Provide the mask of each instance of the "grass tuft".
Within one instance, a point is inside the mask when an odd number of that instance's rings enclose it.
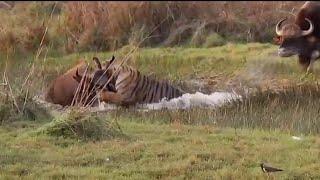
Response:
[[[204,47],[208,48],[217,46],[221,46],[225,44],[226,44],[226,43],[225,39],[218,34],[216,33],[212,33],[214,34],[210,34],[206,39],[205,44],[204,42]]]
[[[70,138],[84,140],[84,141],[97,140],[97,141],[102,140],[119,137],[123,135],[121,131],[120,127],[110,121],[110,119],[105,119],[100,117],[96,114],[85,111],[82,111],[71,109],[71,111],[63,114],[61,116],[57,117],[50,123],[41,128],[40,128],[39,132],[58,137],[61,136],[65,138]]]

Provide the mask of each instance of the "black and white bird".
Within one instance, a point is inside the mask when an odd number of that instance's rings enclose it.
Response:
[[[281,169],[272,167],[269,165],[264,164],[266,163],[261,163],[260,166],[263,172],[266,173],[275,172],[284,171]]]

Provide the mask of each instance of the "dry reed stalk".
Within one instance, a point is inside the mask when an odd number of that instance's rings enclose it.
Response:
[[[21,87],[20,92],[20,93],[24,90],[22,89],[27,89],[25,90],[27,91],[25,96],[24,98],[24,102],[23,106],[22,111],[24,111],[25,107],[29,92],[29,88],[28,87],[26,88],[25,87],[26,84],[33,73],[34,71],[34,63],[33,61],[32,67],[29,72],[24,82]],[[37,61],[39,57],[41,52],[42,52],[43,46],[42,47],[43,42],[48,30],[48,26],[46,26],[46,28],[41,40],[41,41],[37,50],[36,57],[35,56],[35,61]],[[57,2],[55,3],[50,15],[50,21],[52,18],[52,16],[57,4]],[[10,91],[12,91],[11,88],[10,86]],[[17,107],[17,104],[16,105]],[[20,110],[19,111],[20,113]]]
[[[48,29],[48,24],[45,29],[45,31],[40,42],[40,44],[37,50],[36,56],[35,60],[36,58],[36,62],[39,57],[43,47],[42,45],[45,37],[47,33]],[[58,2],[55,2],[54,7],[52,9],[52,11],[51,11],[49,20],[51,20],[53,15],[53,13],[56,7],[57,3]]]
[[[34,64],[33,62],[32,67],[29,72],[23,84],[22,85],[20,92],[22,92],[23,89],[31,75],[32,73],[33,75],[34,69]]]
[[[5,69],[3,79],[4,77],[5,84],[7,84],[7,86],[9,89],[10,95],[13,101],[14,105],[19,113],[21,113],[21,111],[19,107],[13,92],[8,78],[6,74],[7,65],[6,63],[6,67]]]
[[[91,93],[89,93],[90,84],[92,83],[93,79],[94,78],[90,78],[90,82],[88,84],[87,79],[87,71],[84,75],[85,80],[84,83],[83,91],[82,91],[80,100],[81,104],[85,105],[85,104],[90,96],[91,96]],[[94,91],[91,88],[90,92]]]
[[[81,86],[82,88],[83,83],[85,80],[85,76],[82,76],[81,80],[76,90],[76,92],[74,96],[72,101],[71,106],[78,105],[78,97],[80,92]],[[84,74],[86,74],[88,67],[88,66],[87,64]]]
[[[28,93],[29,95],[29,89],[27,89],[24,99],[23,108],[22,107],[22,112],[24,112],[26,103],[27,103]]]

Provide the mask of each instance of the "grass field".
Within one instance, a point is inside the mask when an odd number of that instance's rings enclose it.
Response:
[[[158,77],[167,79],[189,91],[214,92],[218,90],[234,90],[240,93],[244,89],[256,89],[258,93],[250,95],[241,102],[235,102],[214,110],[208,109],[138,112],[133,109],[120,109],[115,111],[102,113],[88,113],[86,117],[74,115],[73,112],[60,112],[54,116],[40,115],[36,107],[31,104],[30,109],[36,118],[26,118],[25,114],[18,116],[12,101],[1,95],[0,118],[0,175],[1,179],[10,179],[23,177],[29,179],[188,179],[268,179],[259,168],[259,162],[266,162],[286,170],[269,177],[277,179],[320,179],[320,165],[318,161],[320,153],[320,127],[318,122],[319,112],[318,100],[320,93],[316,84],[319,76],[319,66],[317,62],[314,74],[306,75],[300,71],[295,57],[281,59],[275,54],[277,47],[271,44],[250,43],[246,44],[228,44],[213,48],[192,48],[188,47],[158,48],[142,48],[134,52],[127,63],[137,68],[145,74],[153,74]],[[107,60],[113,54],[121,60],[132,48],[127,46],[114,52],[92,53],[78,53],[65,56],[41,56],[36,63],[35,70],[26,86],[34,95],[42,92],[55,77],[69,68],[82,57],[90,63],[93,55]],[[11,62],[13,67],[19,67],[9,71],[8,76],[15,82],[22,82],[29,72],[34,57],[26,58],[17,57],[20,61]],[[300,136],[303,140],[294,140],[291,136]],[[22,75],[20,79],[15,76],[15,71]],[[20,83],[15,83],[14,87],[21,87]]]
[[[182,87],[186,86],[186,90],[193,92],[199,90],[199,86],[194,85],[200,83],[203,91],[208,93],[218,90],[225,90],[238,89],[242,87],[250,88],[275,89],[285,86],[316,82],[320,74],[319,64],[315,62],[315,74],[306,75],[302,72],[297,64],[297,57],[283,58],[278,57],[276,53],[277,46],[270,44],[255,43],[241,44],[227,43],[226,45],[210,48],[196,48],[184,47],[162,48],[141,48],[131,53],[126,63],[135,67],[145,74],[150,75],[154,75],[158,78],[170,80]],[[136,47],[130,46],[126,46],[113,52],[100,52],[76,53],[65,56],[42,56],[35,62],[33,56],[29,58],[21,57],[16,58],[30,63],[26,64],[19,61],[12,61],[12,63],[17,62],[20,67],[16,73],[22,73],[21,70],[29,69],[24,67],[29,67],[32,61],[38,66],[36,76],[41,79],[40,84],[37,78],[36,87],[42,89],[48,85],[57,75],[62,73],[73,66],[78,60],[83,59],[93,66],[92,57],[97,56],[102,60],[109,59],[115,54],[117,61],[124,58]]]
[[[207,126],[194,126],[177,123],[143,122],[132,119],[119,119],[118,122],[124,135],[101,141],[85,141],[69,138],[64,138],[34,133],[46,123],[28,123],[7,127],[2,127],[0,132],[1,136],[0,156],[1,164],[0,175],[1,179],[9,179],[23,177],[30,179],[97,179],[101,178],[114,179],[212,179],[267,179],[266,175],[262,173],[259,167],[259,162],[268,162],[286,170],[274,175],[277,179],[307,179],[312,178],[316,179],[320,177],[319,170],[320,166],[318,162],[320,141],[319,137],[313,136],[303,136],[301,141],[293,140],[290,134],[277,131],[249,130],[242,129],[222,128],[213,125]]]

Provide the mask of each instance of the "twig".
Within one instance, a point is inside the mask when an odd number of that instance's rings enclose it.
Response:
[[[25,86],[28,80],[31,75],[32,73],[33,75],[34,69],[34,62],[32,65],[31,71],[30,69],[29,73],[26,78],[23,84],[22,85],[20,92],[22,92],[23,87]]]
[[[82,98],[85,98],[88,93],[87,91],[89,91],[90,84],[91,82],[87,83],[87,77],[86,79],[87,73],[88,65],[87,68],[83,76],[84,77],[84,81],[83,88],[81,92],[80,103],[84,105],[85,105],[86,101],[83,102],[84,99]],[[90,80],[92,81],[92,79]]]
[[[81,80],[76,90],[76,92],[74,96],[71,104],[72,106],[75,105],[75,102],[77,105],[78,101],[77,103],[79,92],[80,91],[82,84],[83,86],[83,82],[85,78],[85,76],[82,76]],[[88,65],[87,65],[84,73],[86,74],[88,67]]]
[[[23,107],[22,112],[24,112],[25,106],[27,101],[27,97],[29,92],[29,89],[27,89],[26,95],[25,95]]]
[[[14,95],[10,84],[6,74],[6,68],[4,74],[5,83],[8,84],[9,90],[10,90],[10,94],[13,100],[14,104],[16,107],[19,113],[21,113],[20,109],[17,103]],[[6,67],[7,69],[7,64]]]
[[[292,15],[292,16],[296,17],[297,16],[293,13],[294,7],[290,13],[290,11],[278,10],[276,10],[280,13],[283,13]]]
[[[47,35],[48,27],[47,25],[43,36],[42,37],[40,44],[40,46],[41,48],[43,43],[46,33]],[[50,21],[52,19],[53,13],[56,7],[57,3],[56,1],[54,5],[54,6],[50,14]],[[37,53],[37,57],[38,57],[40,53]]]
[[[75,35],[66,27],[66,32],[69,33],[76,42],[77,43],[79,43],[79,39],[77,39]]]

